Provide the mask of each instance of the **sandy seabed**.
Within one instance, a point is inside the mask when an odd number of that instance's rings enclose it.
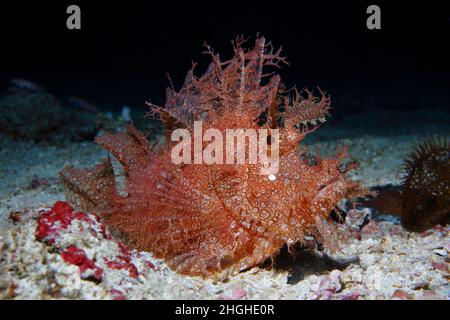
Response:
[[[359,230],[357,221],[369,210],[353,211],[343,226],[358,236],[345,238],[341,244],[341,252],[332,254],[310,250],[302,251],[299,256],[282,267],[256,267],[223,280],[181,276],[168,269],[164,262],[154,258],[150,253],[126,249],[103,232],[101,222],[87,213],[88,219],[73,219],[51,242],[35,238],[39,216],[59,200],[64,200],[63,188],[58,181],[58,171],[70,164],[79,167],[92,166],[107,154],[94,144],[87,142],[54,146],[2,139],[0,154],[0,298],[33,299],[297,299],[449,299],[449,256],[450,246],[449,227],[437,227],[422,233],[410,233],[403,229],[396,219],[372,219]],[[362,165],[351,175],[367,186],[397,185],[401,182],[403,160],[420,141],[421,136],[408,134],[383,137],[364,135],[357,138],[338,139],[337,143],[349,145],[349,152]],[[75,260],[67,258],[67,247],[77,248]],[[81,260],[93,262],[86,266]],[[324,142],[325,147],[334,143]],[[81,252],[83,257],[76,255]]]

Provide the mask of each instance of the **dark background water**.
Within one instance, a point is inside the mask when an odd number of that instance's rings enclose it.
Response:
[[[185,2],[121,1],[79,1],[2,1],[0,8],[1,57],[0,62],[0,90],[6,88],[11,77],[30,79],[44,86],[58,96],[80,96],[106,109],[119,109],[124,105],[143,108],[146,100],[161,104],[164,99],[164,88],[169,85],[165,74],[169,73],[177,88],[181,84],[192,60],[198,61],[200,71],[208,64],[207,57],[202,56],[204,40],[225,58],[231,53],[230,41],[240,34],[254,38],[258,31],[277,46],[282,45],[291,67],[284,67],[280,72],[286,84],[314,88],[319,86],[332,94],[336,114],[376,108],[418,109],[423,108],[448,108],[450,101],[449,91],[450,77],[450,12],[445,6],[445,1],[395,1],[395,4],[377,1],[283,1],[261,2],[231,1]],[[66,7],[71,4],[79,4],[82,14],[82,30],[70,32],[66,27]],[[382,16],[382,30],[368,30],[366,26],[366,7],[372,3],[380,5]]]

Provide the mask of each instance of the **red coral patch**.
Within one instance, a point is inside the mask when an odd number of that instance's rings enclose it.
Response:
[[[40,216],[38,220],[38,224],[35,235],[37,240],[47,242],[53,244],[58,235],[59,231],[68,227],[74,219],[90,222],[94,222],[85,213],[79,212],[74,210],[70,205],[65,202],[61,201],[57,201],[52,208],[48,211],[43,212]]]
[[[81,276],[83,279],[93,276],[95,279],[101,281],[103,273],[103,269],[97,266],[94,261],[88,258],[83,250],[78,248],[75,246],[71,245],[64,250],[61,254],[62,259],[67,263],[75,265],[79,267]]]

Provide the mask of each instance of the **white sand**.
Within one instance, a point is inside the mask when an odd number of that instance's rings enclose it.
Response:
[[[81,279],[78,268],[63,261],[58,251],[71,243],[75,243],[102,264],[101,257],[118,255],[118,248],[116,242],[88,233],[86,225],[83,232],[79,223],[73,223],[57,245],[47,245],[35,239],[37,209],[51,207],[56,200],[64,200],[63,190],[58,181],[58,171],[69,164],[79,167],[92,166],[107,154],[93,143],[74,143],[63,146],[51,146],[37,145],[31,142],[14,142],[7,139],[0,141],[0,217],[1,221],[0,240],[1,255],[0,266],[0,297],[23,299],[35,298],[108,299],[117,297],[117,289],[128,299],[231,298],[264,299],[389,299],[394,296],[421,299],[449,299],[448,277],[448,257],[450,249],[449,229],[438,229],[430,231],[426,236],[407,232],[390,221],[377,224],[378,231],[373,232],[369,228],[361,240],[351,239],[343,245],[343,251],[336,259],[347,259],[359,257],[360,262],[351,265],[343,270],[332,269],[315,271],[313,266],[305,275],[304,279],[294,284],[288,284],[292,271],[286,270],[267,270],[257,267],[235,276],[224,282],[181,276],[168,269],[163,262],[153,259],[150,254],[133,252],[133,262],[141,275],[136,279],[131,279],[126,270],[106,270],[102,281],[98,283]],[[367,185],[400,184],[402,161],[420,140],[420,135],[398,135],[389,137],[364,136],[337,141],[349,145],[349,152],[362,164],[351,176]],[[6,218],[14,211],[27,212],[27,217],[15,226]],[[292,262],[291,270],[303,265],[301,261]],[[144,263],[149,259],[157,268],[148,268]]]

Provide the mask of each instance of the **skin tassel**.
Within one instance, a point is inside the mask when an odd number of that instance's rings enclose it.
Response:
[[[278,128],[280,133],[280,160],[278,173],[270,176],[260,174],[261,164],[195,164],[175,165],[169,156],[175,143],[171,142],[155,151],[140,132],[131,125],[126,132],[105,135],[97,139],[99,145],[114,155],[122,165],[125,172],[127,195],[119,195],[111,180],[112,173],[107,161],[93,170],[69,168],[62,170],[63,182],[72,193],[71,202],[75,205],[77,193],[85,208],[99,213],[113,232],[131,247],[152,252],[157,257],[165,259],[171,268],[183,274],[206,277],[223,272],[227,273],[247,269],[275,256],[285,244],[306,243],[305,238],[317,237],[331,250],[336,246],[336,227],[329,215],[343,197],[349,199],[364,196],[368,191],[358,183],[350,180],[345,173],[355,165],[342,169],[341,163],[347,156],[345,149],[339,150],[330,158],[318,158],[313,163],[300,159],[297,152],[299,145],[306,135],[316,130],[329,114],[330,98],[322,90],[317,98],[312,92],[285,91],[278,74],[267,73],[266,68],[275,69],[286,63],[286,59],[263,38],[258,38],[253,48],[248,50],[244,48],[245,40],[240,37],[234,43],[234,57],[224,62],[208,45],[206,53],[211,57],[211,63],[206,72],[198,78],[191,69],[182,88],[177,92],[172,88],[168,88],[165,107],[151,105],[150,115],[163,121],[168,137],[177,128],[186,128],[193,135],[193,121],[203,121],[203,130],[214,128],[223,132],[227,129],[240,128],[249,129]]]

